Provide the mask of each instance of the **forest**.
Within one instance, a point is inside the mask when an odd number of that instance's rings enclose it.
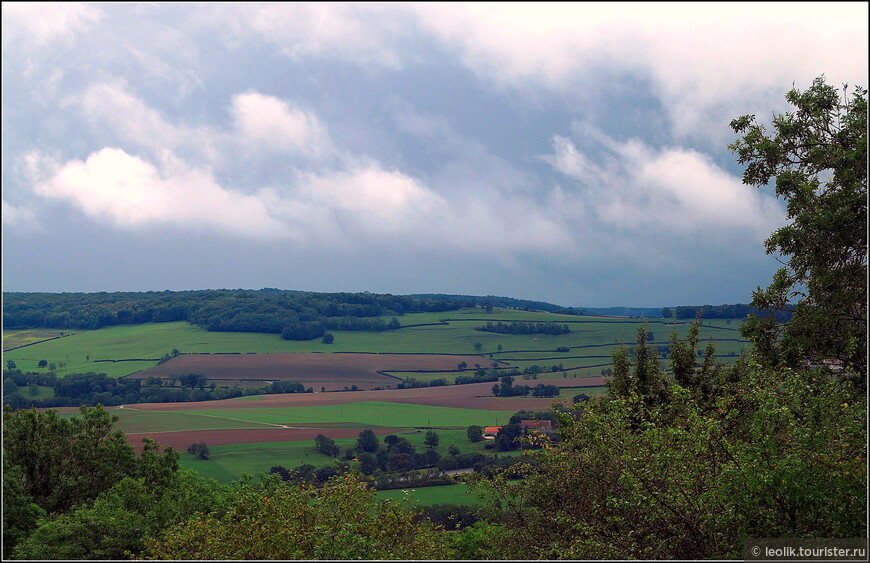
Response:
[[[210,331],[239,332],[286,333],[292,340],[298,336],[292,331],[299,329],[301,338],[321,337],[324,329],[341,330],[383,330],[396,327],[376,317],[402,315],[413,312],[432,312],[449,311],[475,304],[469,300],[434,299],[367,293],[322,293],[272,289],[257,290],[224,290],[93,293],[36,293],[4,292],[3,323],[6,328],[94,329],[125,324],[185,321]]]

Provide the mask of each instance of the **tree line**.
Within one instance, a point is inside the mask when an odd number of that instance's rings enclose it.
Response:
[[[213,383],[209,384],[205,376],[198,374],[185,374],[167,378],[134,379],[130,378],[113,378],[103,373],[74,373],[58,377],[53,373],[23,372],[19,369],[6,369],[3,373],[3,403],[13,409],[32,408],[45,408],[65,406],[95,406],[99,404],[106,406],[137,403],[190,402],[223,399],[262,394],[295,393],[311,393],[313,389],[292,381],[275,381],[258,388],[218,387]],[[54,396],[36,398],[39,387],[51,387]]]
[[[451,311],[474,304],[473,300],[439,299],[367,293],[327,293],[303,292],[273,289],[256,290],[223,290],[92,293],[38,293],[4,292],[3,321],[5,328],[95,329],[110,326],[156,322],[186,321],[210,331],[227,332],[255,332],[281,334],[287,327],[302,326],[313,329],[311,338],[323,336],[318,327],[322,325],[325,330],[384,330],[397,327],[398,320],[386,322],[376,317],[398,317],[407,313]]]
[[[491,332],[501,334],[518,334],[522,335],[539,334],[556,335],[567,334],[571,332],[567,324],[559,325],[553,322],[513,322],[509,323],[499,322],[495,323],[489,322],[487,324],[474,328],[478,331]]]
[[[735,304],[727,305],[723,304],[715,306],[711,305],[695,306],[677,306],[673,310],[664,307],[662,315],[666,318],[685,319],[701,318],[706,319],[744,319],[751,315],[756,316],[772,316],[775,321],[779,323],[789,322],[793,316],[793,311],[785,309],[780,310],[772,309],[760,309],[747,304]]]

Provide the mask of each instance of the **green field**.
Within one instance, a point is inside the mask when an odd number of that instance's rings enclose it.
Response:
[[[118,417],[116,427],[128,434],[176,431],[259,428],[279,426],[306,427],[306,425],[317,427],[368,428],[372,427],[417,428],[425,427],[442,428],[438,432],[466,432],[446,429],[476,425],[484,426],[505,424],[516,411],[484,410],[466,409],[373,401],[332,405],[298,407],[218,409],[201,409],[162,411],[138,410],[135,405],[109,409],[112,414]],[[61,414],[65,417],[79,416],[78,412],[70,410]]]
[[[288,341],[275,334],[209,332],[184,322],[126,325],[82,332],[9,351],[3,356],[25,371],[47,371],[36,364],[43,359],[58,366],[57,373],[97,372],[119,377],[154,366],[159,358],[175,350],[184,353],[211,353],[222,352],[251,353],[324,352],[437,353],[467,354],[476,352],[475,343],[481,343],[481,367],[488,367],[493,358],[509,362],[520,367],[536,364],[563,363],[565,368],[608,365],[611,348],[620,343],[633,344],[636,340],[636,330],[644,321],[656,344],[667,344],[674,329],[684,339],[689,323],[682,322],[674,326],[662,319],[633,319],[598,317],[584,317],[505,309],[496,309],[489,313],[482,309],[477,308],[439,313],[406,314],[399,319],[403,325],[438,323],[440,319],[450,319],[447,324],[416,326],[381,332],[334,332],[335,342],[329,346],[318,339],[307,341]],[[748,343],[740,337],[739,329],[742,319],[705,321],[700,334],[702,343],[713,338],[722,362],[732,361]],[[568,325],[573,332],[563,335],[514,335],[483,332],[474,329],[490,320],[507,322],[516,321],[555,322]],[[25,331],[4,331],[4,343],[25,341]],[[421,380],[428,380],[447,376],[443,374],[407,374]],[[568,347],[570,352],[555,352],[558,347]],[[96,360],[149,360],[147,361],[96,361]],[[571,375],[587,376],[586,372]]]
[[[67,336],[83,332],[78,330],[36,329],[24,329],[22,330],[3,330],[3,351],[5,352],[12,349],[35,344],[36,343]]]
[[[137,433],[200,430],[221,430],[255,428],[262,428],[270,425],[252,421],[240,420],[227,416],[222,416],[222,410],[207,411],[147,411],[126,407],[121,409],[115,408],[111,409],[112,414],[118,416],[116,427],[128,434]]]
[[[336,340],[330,346],[320,341],[288,341],[275,334],[208,332],[184,322],[126,325],[91,331],[81,331],[58,338],[57,331],[4,331],[4,347],[36,342],[7,352],[3,356],[25,371],[41,371],[37,364],[43,359],[58,366],[57,373],[95,372],[120,377],[157,365],[159,358],[176,350],[182,353],[226,353],[353,352],[483,354],[478,365],[487,369],[497,359],[520,369],[534,365],[565,370],[540,372],[535,380],[518,377],[515,383],[533,386],[547,381],[599,376],[610,364],[612,347],[621,344],[634,345],[642,319],[572,316],[504,309],[487,311],[479,308],[439,313],[408,314],[399,318],[405,328],[381,332],[333,332]],[[372,401],[313,407],[257,407],[259,396],[237,398],[237,409],[184,409],[173,411],[141,411],[132,406],[111,409],[119,418],[117,427],[127,433],[155,433],[188,430],[222,430],[287,426],[322,428],[328,437],[328,428],[405,427],[409,440],[421,449],[424,432],[413,428],[435,427],[441,436],[440,453],[446,455],[448,444],[455,443],[464,453],[483,450],[484,443],[470,444],[463,429],[472,424],[483,426],[505,424],[518,408],[510,411],[425,406]],[[183,452],[182,464],[223,482],[233,481],[243,474],[267,472],[275,464],[290,468],[306,463],[318,466],[335,462],[316,451],[311,441],[213,446],[210,460],[203,461]],[[715,342],[720,361],[731,363],[747,344],[738,333],[742,320],[705,321],[700,333],[701,349],[710,338]],[[554,322],[568,325],[573,332],[562,335],[507,335],[474,330],[487,322],[500,320],[506,323],[514,321]],[[645,325],[655,344],[668,344],[674,331],[685,339],[689,322],[673,324],[660,319],[649,319]],[[397,373],[393,375],[425,381],[443,378],[452,384],[459,371]],[[427,493],[444,500],[447,491],[461,491],[462,486],[421,488],[414,492],[425,505]],[[564,388],[558,398],[568,399],[582,392],[593,398],[605,392],[604,387]],[[353,446],[353,439],[338,439],[341,449]],[[463,374],[470,375],[475,366],[471,364]],[[40,388],[40,395],[51,390]]]
[[[402,427],[466,427],[474,424],[482,426],[504,424],[515,411],[480,410],[375,401],[332,405],[297,407],[281,407],[222,409],[213,411],[213,415],[235,420],[280,425],[309,423],[313,426],[329,422],[345,422],[371,426]],[[180,410],[172,412],[198,415],[202,410]]]
[[[213,478],[223,483],[230,483],[245,474],[267,473],[273,466],[282,466],[290,470],[304,464],[310,464],[316,467],[334,464],[336,460],[317,451],[312,440],[292,442],[245,444],[209,447],[210,456],[209,460],[201,460],[185,452],[181,456],[181,465],[194,470],[209,478]],[[465,429],[436,429],[440,442],[435,449],[443,456],[448,455],[448,449],[451,444],[456,445],[462,453],[489,453],[483,441],[475,443],[469,441]],[[395,434],[406,439],[420,452],[427,448],[424,443],[425,431],[408,429]],[[334,440],[342,452],[356,445],[356,438],[342,438]],[[516,452],[501,452],[501,456]],[[328,430],[324,430],[323,434],[329,436]]]
[[[377,493],[377,499],[388,499],[401,500],[409,497],[413,502],[421,506],[428,506],[436,504],[451,504],[464,505],[477,504],[477,498],[469,492],[465,484],[435,486],[379,491]]]

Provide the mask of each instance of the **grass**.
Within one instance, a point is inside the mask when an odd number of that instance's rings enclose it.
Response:
[[[251,353],[325,352],[433,353],[475,354],[475,342],[482,345],[481,352],[496,359],[513,358],[518,362],[541,363],[543,357],[582,356],[587,359],[546,360],[569,367],[609,363],[611,346],[621,343],[633,344],[636,340],[636,330],[643,320],[572,316],[495,308],[490,314],[479,308],[439,313],[408,314],[399,319],[403,325],[435,323],[444,318],[453,319],[447,325],[415,326],[384,332],[333,332],[336,341],[329,346],[318,339],[310,341],[288,341],[275,334],[209,332],[184,322],[126,325],[82,332],[9,351],[4,357],[15,361],[19,368],[26,371],[43,371],[36,364],[43,359],[64,367],[57,370],[59,374],[93,371],[119,377],[156,365],[156,361],[136,362],[94,362],[106,359],[157,359],[177,348],[181,353],[205,353],[228,352]],[[554,322],[568,324],[573,333],[563,335],[511,335],[490,333],[474,330],[488,320]],[[718,354],[738,354],[746,344],[737,332],[743,320],[706,320],[699,336],[703,344],[710,338],[716,340]],[[648,331],[653,332],[657,343],[667,343],[674,329],[684,338],[689,326],[687,322],[673,326],[661,319],[645,320]],[[4,344],[58,333],[54,331],[27,336],[25,331],[4,331]],[[570,352],[556,353],[556,347],[571,347]],[[488,366],[489,360],[482,357],[481,366]]]
[[[209,447],[210,459],[201,460],[190,454],[183,452],[180,460],[181,466],[195,470],[205,477],[213,478],[222,483],[230,483],[245,474],[253,475],[268,472],[272,466],[281,466],[291,469],[307,463],[317,467],[333,464],[335,459],[321,453],[315,449],[313,440],[306,441],[271,443],[243,444]],[[335,442],[342,448],[342,452],[354,443],[355,439],[339,439]]]
[[[504,423],[515,412],[487,410],[466,409],[375,401],[318,406],[223,409],[214,411],[213,415],[240,421],[257,422],[277,425],[309,423],[313,426],[327,422],[349,422],[375,426],[402,427],[466,427],[473,424],[484,426]],[[180,410],[171,412],[184,413],[200,413],[203,411],[188,411]]]
[[[75,330],[37,329],[23,329],[21,330],[3,330],[3,351],[5,352],[11,349],[35,344],[35,343],[79,333],[83,331]]]
[[[469,505],[478,503],[476,496],[469,492],[465,484],[434,486],[380,491],[376,493],[379,500],[393,499],[398,500],[409,498],[419,506],[428,506],[436,504],[446,504]]]
[[[210,415],[208,411],[151,411],[139,410],[128,406],[121,409],[112,409],[111,413],[119,417],[115,427],[129,434],[135,433],[201,430],[222,430],[256,428],[263,428],[269,425],[251,421],[235,419],[227,416],[213,415],[223,411],[215,410]]]
[[[435,323],[444,318],[455,319],[444,325],[415,326],[384,332],[333,332],[336,341],[329,346],[319,341],[287,341],[274,334],[209,332],[183,322],[120,326],[91,331],[64,331],[68,336],[51,340],[60,331],[4,331],[4,350],[16,343],[37,343],[5,352],[4,359],[13,360],[23,371],[41,371],[36,364],[43,359],[59,366],[58,374],[98,371],[117,378],[156,365],[157,359],[175,349],[182,353],[218,353],[359,352],[476,354],[475,343],[482,344],[481,353],[517,367],[562,365],[570,378],[599,377],[603,368],[609,367],[612,347],[622,343],[633,346],[641,319],[582,317],[501,309],[488,313],[480,308],[438,313],[409,314],[399,318],[403,325]],[[120,418],[116,427],[127,433],[256,428],[278,425],[319,427],[327,437],[331,428],[399,427],[407,429],[398,433],[423,451],[424,427],[434,427],[441,438],[437,451],[446,456],[449,444],[455,444],[464,453],[485,451],[485,442],[469,443],[464,429],[470,425],[488,426],[505,424],[515,411],[437,407],[373,401],[313,407],[257,408],[258,396],[239,398],[239,409],[144,411],[132,407],[109,409]],[[225,484],[244,475],[268,472],[272,466],[281,465],[289,469],[307,463],[318,466],[334,463],[334,459],[317,452],[312,440],[292,442],[212,446],[210,459],[204,461],[182,451],[181,464]],[[733,361],[747,343],[738,332],[743,320],[706,320],[700,334],[700,349],[712,338],[723,363]],[[487,321],[550,321],[568,324],[573,332],[565,335],[505,335],[474,330]],[[415,488],[411,493],[421,505],[448,502],[460,504],[476,502],[463,485]],[[662,319],[646,320],[646,330],[653,333],[655,344],[668,344],[674,330],[684,339],[689,327],[689,320],[672,326]],[[426,381],[443,377],[452,383],[458,372],[403,373],[395,375]],[[559,398],[570,398],[582,392],[593,398],[605,392],[605,387],[580,388],[563,388]],[[538,374],[538,380],[514,379],[517,384],[535,385],[564,377],[562,371]],[[336,439],[342,451],[354,445],[356,439]],[[379,497],[403,496],[402,490],[378,492]],[[101,359],[132,359],[152,359],[148,361],[94,362]],[[489,367],[493,359],[481,357],[480,367]],[[51,392],[51,388],[40,388],[40,396]],[[555,352],[558,347],[569,347],[568,352]]]
[[[204,477],[213,478],[222,483],[230,483],[245,474],[253,475],[267,472],[274,466],[282,466],[290,470],[304,464],[310,464],[318,467],[335,464],[337,458],[326,456],[315,449],[313,440],[300,441],[230,445],[209,447],[210,455],[209,460],[201,460],[183,451],[180,460],[182,466],[200,472]],[[465,429],[446,430],[436,429],[440,439],[439,445],[435,449],[443,456],[448,455],[449,444],[455,444],[462,453],[492,453],[484,448],[485,442],[470,443]],[[424,445],[425,432],[409,429],[395,433],[401,437],[406,438],[420,453],[428,447]],[[343,455],[346,449],[354,447],[356,443],[356,438],[343,438],[335,440]],[[324,430],[323,434],[328,437],[328,430]]]
[[[252,408],[231,409],[155,411],[139,410],[135,406],[115,407],[109,408],[110,413],[118,417],[116,428],[128,434],[173,431],[239,429],[272,427],[279,424],[297,427],[315,426],[319,428],[356,428],[383,427],[408,428],[413,435],[422,433],[410,429],[431,426],[442,436],[442,442],[449,439],[454,442],[467,441],[465,430],[470,425],[486,426],[504,424],[517,411],[481,410],[426,406],[385,402],[361,402],[311,407]],[[81,416],[76,409],[69,409],[60,413],[63,417]]]

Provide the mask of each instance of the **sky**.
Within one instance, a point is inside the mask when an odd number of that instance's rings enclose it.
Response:
[[[762,123],[789,109],[783,97],[790,88],[806,89],[822,74],[830,85],[868,86],[868,3],[360,3],[2,3],[2,230],[3,291],[67,292],[277,288],[313,291],[495,295],[590,307],[649,307],[750,302],[753,289],[767,286],[779,263],[764,252],[764,239],[786,222],[785,204],[768,189],[742,185],[742,168],[726,146],[737,138],[728,123],[740,115],[755,114]]]

